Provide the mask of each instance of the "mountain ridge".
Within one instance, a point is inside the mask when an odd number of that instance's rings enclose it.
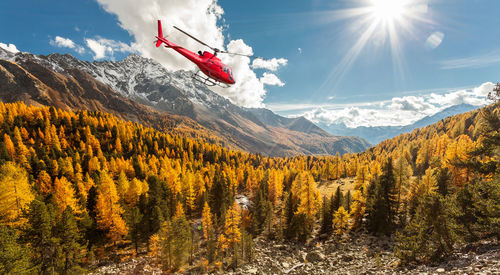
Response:
[[[20,53],[9,55],[0,53],[0,57],[11,60],[2,62],[4,75],[8,75],[13,68],[5,62],[19,65],[23,70],[15,70],[17,74],[23,74],[28,78],[38,79],[40,84],[32,87],[42,87],[44,91],[51,90],[52,97],[60,100],[49,100],[41,96],[42,92],[34,97],[24,95],[21,83],[17,83],[17,94],[13,96],[2,95],[2,99],[9,102],[15,99],[35,103],[73,109],[78,108],[86,108],[90,104],[93,110],[109,111],[123,118],[138,122],[149,110],[156,114],[170,114],[178,120],[182,117],[188,118],[185,123],[189,129],[189,123],[199,124],[194,128],[203,128],[207,136],[215,135],[228,147],[255,153],[263,153],[272,156],[290,156],[299,154],[322,155],[341,153],[361,152],[369,146],[368,142],[356,137],[348,137],[332,136],[304,118],[291,120],[279,116],[268,110],[265,119],[252,109],[236,106],[227,99],[192,80],[189,72],[185,71],[170,72],[154,60],[135,55],[131,55],[120,61],[82,61],[68,54],[33,55],[28,53]],[[85,96],[88,103],[78,102],[80,96]],[[276,120],[283,123],[268,123],[260,120]],[[75,88],[79,93],[73,95],[69,88]],[[150,125],[158,124],[150,120]],[[113,99],[121,106],[109,106],[116,105]],[[100,100],[106,103],[99,106]]]
[[[403,133],[407,133],[412,131],[415,129],[424,127],[430,125],[448,117],[467,112],[480,108],[481,107],[463,103],[461,104],[455,105],[448,107],[433,115],[425,117],[411,124],[402,126],[360,126],[355,128],[351,128],[342,123],[327,125],[319,122],[319,126],[330,134],[336,134],[344,136],[358,136],[365,139],[369,142],[374,145]]]

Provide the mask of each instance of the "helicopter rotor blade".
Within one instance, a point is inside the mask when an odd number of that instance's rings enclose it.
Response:
[[[220,51],[220,53],[223,53],[231,55],[235,55],[249,57],[254,57],[253,53],[252,55],[238,53],[234,53],[225,51]]]
[[[216,54],[219,53],[223,53],[231,55],[235,55],[249,57],[254,57],[254,55],[243,54],[237,53],[233,53],[225,51],[223,51],[217,48],[213,47],[198,39],[192,35],[175,26],[172,26],[176,29],[184,34],[188,36],[199,43],[213,50]]]
[[[186,32],[179,28],[175,26],[174,27],[174,28],[186,35],[193,39],[199,43],[205,46],[206,46],[216,52],[220,52],[220,50],[216,48],[212,47],[200,40]]]

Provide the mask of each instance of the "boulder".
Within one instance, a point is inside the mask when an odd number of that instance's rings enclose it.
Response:
[[[321,252],[313,251],[308,253],[307,252],[306,259],[307,261],[313,263],[311,262],[316,262],[323,261],[325,257]]]

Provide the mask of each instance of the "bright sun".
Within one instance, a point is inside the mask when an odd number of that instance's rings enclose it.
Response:
[[[404,0],[371,0],[372,4],[371,8],[372,12],[376,19],[383,21],[390,22],[400,19],[405,12],[406,5]]]
[[[335,19],[347,19],[351,26],[349,29],[354,31],[355,39],[343,58],[331,72],[329,76],[322,85],[321,89],[333,85],[334,88],[340,81],[366,47],[368,45],[374,48],[381,48],[385,45],[389,45],[391,53],[395,73],[399,75],[398,79],[404,79],[405,69],[404,54],[403,50],[405,43],[405,38],[410,36],[413,41],[418,33],[418,28],[423,24],[427,25],[434,24],[428,13],[429,7],[426,0],[353,0],[345,2],[355,3],[353,6],[343,10],[338,10],[332,11],[331,16]]]

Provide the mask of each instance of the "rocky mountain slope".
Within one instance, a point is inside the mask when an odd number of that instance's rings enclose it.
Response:
[[[350,136],[358,136],[365,139],[369,142],[374,145],[384,140],[389,139],[403,133],[411,132],[415,129],[424,127],[437,122],[447,117],[474,110],[479,107],[467,104],[461,104],[449,107],[431,116],[428,116],[421,119],[412,124],[403,126],[383,126],[369,127],[363,126],[352,128],[347,127],[344,123],[332,124],[328,125],[324,124],[319,125],[328,132],[335,135]]]
[[[76,110],[85,109],[91,111],[101,111],[114,114],[123,119],[142,123],[147,126],[155,127],[159,129],[172,131],[188,135],[192,137],[201,137],[215,142],[219,141],[212,133],[191,119],[181,116],[158,112],[151,108],[122,96],[84,71],[77,69],[69,69],[67,73],[60,73],[52,67],[43,62],[44,60],[29,54],[3,55],[0,48],[0,101],[9,102],[22,101],[32,105],[43,105],[52,106],[68,110]],[[15,57],[17,62],[9,61],[9,57],[12,61]]]
[[[185,128],[193,127],[209,136],[216,136],[225,145],[235,149],[275,156],[289,156],[297,154],[321,155],[364,151],[370,144],[361,138],[332,136],[304,118],[288,119],[277,115],[266,109],[247,109],[235,105],[225,98],[192,80],[190,72],[182,71],[170,72],[154,60],[132,55],[120,61],[87,62],[79,60],[69,55],[54,54],[46,56],[37,56],[25,53],[12,54],[0,49],[0,69],[0,98],[7,102],[21,100],[31,104],[53,105],[62,108],[99,110],[113,113],[125,119],[143,122],[162,129],[163,120],[175,125],[181,125]],[[155,117],[159,114],[166,117],[155,123]]]

